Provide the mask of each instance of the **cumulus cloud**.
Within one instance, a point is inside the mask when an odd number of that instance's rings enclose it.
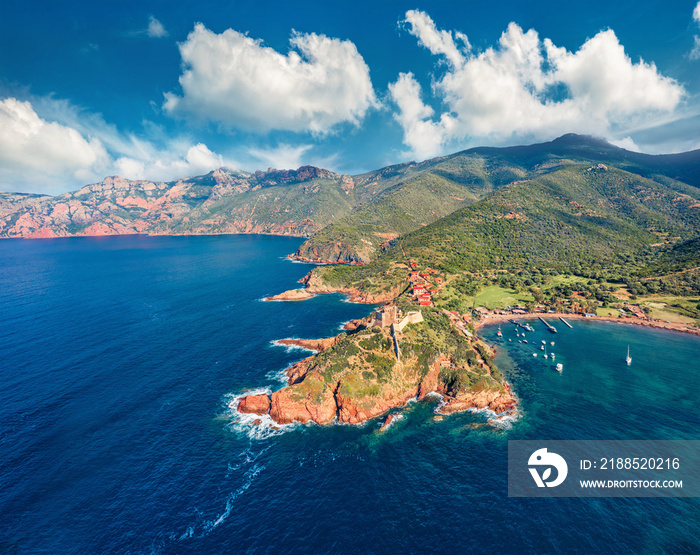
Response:
[[[231,29],[215,34],[200,23],[179,46],[183,65],[183,72],[179,79],[182,90],[182,96],[171,93],[165,93],[164,110],[170,115],[216,122],[227,128],[235,128],[256,132],[266,132],[273,129],[322,134],[330,132],[334,126],[346,122],[357,125],[376,101],[368,67],[352,42],[327,37],[323,35],[294,33],[290,39],[291,49],[287,54],[281,54],[257,40]]]
[[[408,10],[404,23],[411,26],[409,32],[418,38],[421,45],[429,49],[431,53],[436,55],[440,54],[444,55],[453,66],[459,66],[463,61],[463,56],[461,51],[457,47],[454,42],[451,31],[438,31],[432,19],[424,12],[417,10]],[[471,49],[467,36],[458,32],[455,36],[462,41],[465,51],[469,51]]]
[[[86,178],[91,175],[93,169],[105,164],[108,159],[107,151],[99,140],[94,138],[86,138],[73,128],[43,119],[37,114],[30,103],[12,98],[0,99],[0,178],[4,181],[11,180],[25,174],[31,174],[42,180],[49,179],[56,175],[69,176],[77,179]]]
[[[169,36],[167,31],[161,22],[151,15],[149,18],[149,24],[146,30],[147,37],[156,38],[163,38]]]
[[[570,52],[553,44],[549,39],[541,40],[536,30],[525,31],[512,22],[500,38],[498,45],[479,53],[453,49],[451,35],[437,30],[427,14],[420,12],[408,12],[405,22],[411,24],[411,31],[425,47],[448,62],[448,69],[432,83],[432,93],[448,109],[436,117],[431,108],[422,101],[420,84],[412,74],[402,74],[389,88],[390,96],[398,108],[395,117],[404,130],[404,142],[418,156],[427,157],[439,154],[450,144],[478,141],[504,141],[522,138],[549,138],[569,131],[611,136],[643,121],[648,115],[674,111],[686,92],[676,81],[660,74],[653,63],[632,62],[612,30],[602,31],[584,43],[578,51]]]
[[[203,143],[193,144],[185,138],[170,139],[159,146],[148,140],[120,132],[97,115],[85,114],[65,101],[42,97],[32,102],[10,98],[0,99],[0,190],[59,193],[75,189],[89,182],[99,181],[106,175],[120,175],[130,179],[169,180],[206,173],[222,166],[237,167],[237,163],[212,151]]]
[[[140,179],[160,181],[169,181],[191,176],[202,175],[221,167],[235,168],[237,164],[212,151],[203,142],[189,147],[157,150],[149,146],[143,154],[137,158],[126,156],[116,159],[112,165],[113,170],[108,173],[115,173],[129,179]]]

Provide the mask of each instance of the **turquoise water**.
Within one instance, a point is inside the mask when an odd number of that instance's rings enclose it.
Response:
[[[0,553],[194,553],[447,551],[570,552],[698,552],[699,499],[508,499],[507,494],[507,440],[516,439],[700,439],[698,379],[700,343],[699,337],[623,325],[580,321],[552,336],[537,322],[528,340],[555,340],[556,361],[565,364],[562,374],[516,339],[510,325],[503,327],[505,339],[498,340],[495,327],[482,330],[488,342],[500,346],[497,360],[521,400],[521,418],[498,428],[488,423],[489,413],[465,413],[435,421],[436,398],[411,404],[386,434],[377,434],[378,420],[359,426],[296,426],[275,430],[240,420],[228,406],[236,397],[251,389],[282,387],[281,371],[308,353],[274,346],[276,338],[332,336],[344,321],[368,314],[370,307],[348,303],[337,294],[298,303],[263,303],[260,298],[292,287],[311,267],[281,259],[300,245],[297,239],[248,236],[214,237],[134,237],[0,242]],[[624,361],[628,343],[634,361],[629,368]]]

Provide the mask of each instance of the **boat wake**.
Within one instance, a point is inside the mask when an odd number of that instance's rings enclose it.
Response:
[[[240,463],[233,465],[229,464],[226,476],[228,480],[233,472],[248,467],[240,478],[242,485],[227,495],[223,511],[208,519],[202,515],[200,511],[196,511],[201,515],[196,523],[190,525],[180,534],[171,534],[170,541],[186,541],[193,538],[201,538],[206,536],[226,521],[235,509],[237,499],[248,490],[267,465],[258,460],[268,449],[267,448],[255,453],[250,448],[240,454],[244,458]]]

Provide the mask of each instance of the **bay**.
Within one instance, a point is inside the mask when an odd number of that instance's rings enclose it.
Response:
[[[435,420],[436,398],[412,404],[386,433],[378,434],[379,420],[360,426],[296,426],[273,431],[239,419],[228,405],[246,390],[281,388],[281,371],[309,353],[275,346],[272,341],[287,337],[314,338],[336,334],[344,321],[367,315],[372,307],[348,303],[341,295],[327,295],[296,303],[262,302],[263,297],[292,288],[312,267],[282,259],[298,247],[300,239],[259,236],[218,236],[210,237],[119,237],[0,242],[0,551],[23,553],[165,553],[342,552],[447,551],[697,552],[700,503],[697,499],[508,499],[507,494],[507,440],[512,439],[699,439],[697,376],[700,345],[698,337],[631,326],[581,321],[553,336],[535,324],[532,339],[549,341],[564,369],[561,375],[524,345],[506,341],[516,335],[504,326],[504,340],[497,339],[495,327],[481,332],[499,350],[497,360],[521,401],[521,418],[500,426],[490,425],[488,413],[466,413]],[[629,368],[624,361],[628,343],[634,360]]]

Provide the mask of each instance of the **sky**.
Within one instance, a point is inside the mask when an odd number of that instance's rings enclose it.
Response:
[[[571,132],[594,135],[631,150],[656,154],[700,149],[700,2],[679,0],[590,0],[582,2],[503,0],[496,3],[466,0],[424,2],[391,0],[342,2],[129,0],[63,1],[4,0],[0,5],[0,191],[60,194],[115,174],[131,179],[170,181],[225,167],[242,170],[291,169],[310,164],[342,173],[356,174],[392,164],[422,160],[478,146],[503,146],[547,141]]]

